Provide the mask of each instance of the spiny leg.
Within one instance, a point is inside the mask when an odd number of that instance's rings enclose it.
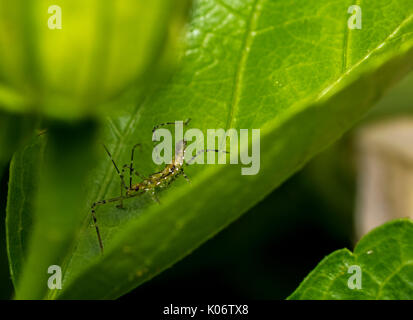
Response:
[[[93,204],[91,208],[91,213],[94,224],[96,231],[98,239],[100,249],[102,254],[103,254],[103,244],[100,233],[99,227],[97,222],[96,211],[96,207],[99,205],[107,204],[108,200],[102,200],[94,203]]]
[[[122,209],[124,208],[123,205],[123,186],[121,181],[120,188],[120,204],[115,207]],[[122,175],[124,178],[124,168],[122,168]]]
[[[118,201],[122,201],[126,199],[132,198],[137,196],[141,193],[134,193],[134,194],[117,197],[105,200],[103,200],[93,203],[92,207],[91,208],[91,213],[94,224],[96,231],[101,252],[103,255],[103,243],[97,221],[96,214],[96,210],[97,206]]]
[[[95,203],[92,207],[91,213],[94,224],[96,231],[98,239],[100,249],[102,254],[103,254],[103,244],[100,233],[95,212]]]
[[[109,202],[113,202],[121,200],[123,200],[123,196],[119,197],[118,197],[107,200],[101,200],[97,202],[93,203],[92,207],[91,208],[91,213],[94,224],[96,231],[100,248],[102,255],[103,253],[103,243],[101,237],[100,232],[97,221],[96,212],[96,208],[97,206],[105,204]]]
[[[127,188],[128,191],[132,189],[132,173],[135,172],[135,174],[142,178],[142,179],[146,179],[137,172],[132,169],[131,171],[130,169],[130,188]],[[119,208],[124,208],[123,205],[123,188],[121,183],[121,196],[120,205],[116,206]],[[124,177],[125,172],[125,168],[130,168],[126,163],[122,168],[122,176]]]
[[[126,185],[124,180],[124,176],[119,170],[114,160],[113,159],[111,154],[105,145],[103,143],[103,146],[111,160],[115,168],[115,169],[121,180],[121,186],[123,186],[127,191],[128,189]]]
[[[132,188],[132,173],[135,171],[138,176],[144,179],[144,177],[140,175],[137,171],[136,172],[133,167],[134,157],[134,152],[136,148],[136,147],[141,146],[141,144],[137,144],[132,148],[131,155],[131,162],[129,167],[130,171],[130,188]]]

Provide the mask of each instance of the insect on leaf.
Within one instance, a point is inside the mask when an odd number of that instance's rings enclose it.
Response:
[[[186,50],[179,70],[168,83],[146,96],[144,102],[117,105],[120,115],[107,119],[102,139],[120,166],[130,161],[130,149],[138,142],[143,146],[135,156],[135,169],[146,176],[162,169],[151,160],[153,144],[151,136],[153,126],[168,121],[192,119],[190,126],[206,133],[206,129],[261,129],[260,171],[257,175],[241,176],[241,165],[199,165],[188,168],[186,172],[193,183],[187,184],[184,179],[178,180],[159,195],[160,204],[154,203],[148,194],[126,201],[124,210],[109,204],[100,207],[96,213],[106,252],[101,256],[95,231],[90,225],[90,207],[93,202],[119,195],[119,178],[105,152],[101,151],[98,165],[90,173],[87,198],[83,211],[84,225],[74,240],[75,246],[67,252],[62,290],[51,292],[44,298],[117,298],[171,266],[225,227],[258,202],[300,168],[313,156],[335,141],[368,111],[384,92],[413,68],[413,8],[410,0],[396,0],[390,4],[385,0],[363,1],[363,29],[348,30],[348,8],[352,1],[304,1],[298,7],[296,2],[260,0],[233,1],[227,0],[201,0],[196,3],[186,37]],[[8,214],[13,214],[16,208],[10,207]]]

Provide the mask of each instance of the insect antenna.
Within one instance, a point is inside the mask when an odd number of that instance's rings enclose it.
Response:
[[[156,125],[152,130],[152,134],[158,129],[161,127],[168,125],[175,125],[176,123],[176,121],[172,122],[168,122]],[[184,125],[188,125],[188,124],[191,120],[191,118],[186,119],[183,123]]]
[[[193,161],[202,153],[210,152],[214,152],[219,153],[219,152],[229,154],[229,152],[224,150],[212,149],[203,149],[199,151],[198,151],[195,156],[194,156],[188,161],[185,162],[189,165]]]

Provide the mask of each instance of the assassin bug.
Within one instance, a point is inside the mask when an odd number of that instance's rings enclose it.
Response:
[[[130,164],[125,164],[120,171],[111,154],[105,145],[102,145],[111,160],[116,171],[120,179],[120,196],[95,202],[91,208],[91,213],[96,231],[100,249],[103,255],[103,244],[97,222],[96,213],[96,206],[103,205],[109,203],[120,202],[117,208],[123,208],[123,200],[135,197],[149,192],[154,200],[159,203],[159,201],[156,193],[161,189],[165,188],[171,184],[175,179],[182,175],[189,183],[190,181],[184,171],[184,165],[189,164],[199,155],[206,152],[217,152],[229,153],[226,151],[222,151],[215,149],[204,149],[197,152],[190,160],[185,162],[185,151],[188,141],[182,140],[177,143],[174,157],[171,164],[166,165],[164,169],[147,177],[143,176],[136,171],[133,166],[135,149],[141,144],[134,145],[131,152],[131,159]],[[168,122],[155,126],[152,131],[153,134],[160,127],[168,125],[174,125],[176,122]],[[125,180],[125,169],[129,169],[129,186],[126,185]],[[134,174],[142,179],[142,181],[138,183],[133,184],[133,176]],[[190,118],[183,123],[186,125],[190,122]]]

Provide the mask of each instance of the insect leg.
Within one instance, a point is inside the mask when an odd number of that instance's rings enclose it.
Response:
[[[119,170],[114,160],[113,159],[111,154],[105,145],[103,143],[103,146],[110,158],[113,164],[115,169],[119,176],[121,180],[121,185],[126,189],[128,189],[126,185],[124,180],[124,176]]]
[[[132,188],[132,176],[134,171],[139,177],[141,177],[143,179],[145,178],[139,174],[133,167],[134,156],[134,152],[136,148],[136,147],[141,146],[141,144],[137,144],[132,148],[131,155],[131,162],[129,167],[130,171],[130,188]]]
[[[120,204],[116,207],[122,209],[123,207],[123,186],[121,181],[120,188]],[[124,178],[125,167],[123,167],[122,170],[122,175]]]
[[[103,244],[98,225],[96,215],[96,210],[97,206],[119,201],[123,201],[125,199],[131,198],[140,195],[140,193],[134,193],[134,194],[123,196],[113,198],[105,200],[103,200],[93,203],[93,204],[91,208],[91,213],[94,224],[96,231],[101,252],[103,255]]]
[[[92,207],[91,213],[94,224],[96,231],[98,239],[100,249],[102,254],[103,254],[103,245],[99,229],[97,222],[97,220],[95,212],[96,205],[94,204]]]
[[[124,197],[119,197],[115,198],[107,200],[103,200],[93,203],[92,207],[91,208],[91,213],[94,224],[96,231],[98,239],[100,249],[102,254],[103,254],[103,244],[100,233],[97,221],[96,214],[96,207],[100,205],[106,204],[106,203],[120,200]]]
[[[103,254],[103,244],[100,233],[99,227],[97,222],[96,213],[96,207],[100,205],[106,204],[106,203],[120,200],[124,197],[118,197],[116,198],[115,198],[107,200],[103,200],[93,203],[92,207],[91,208],[91,213],[94,224],[96,231],[98,239],[100,249],[102,254]]]

